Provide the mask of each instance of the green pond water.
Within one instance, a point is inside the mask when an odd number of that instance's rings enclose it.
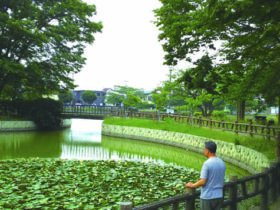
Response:
[[[194,169],[200,171],[202,164],[206,159],[202,154],[198,154],[187,150],[170,146],[142,141],[103,136],[101,134],[101,130],[102,120],[72,119],[72,127],[62,131],[46,132],[0,132],[0,160],[20,158],[30,158],[34,157],[45,158],[78,159],[91,160],[130,160],[151,161],[166,164],[171,164]],[[226,162],[227,167],[226,174],[234,174],[240,177],[249,175],[249,173]]]

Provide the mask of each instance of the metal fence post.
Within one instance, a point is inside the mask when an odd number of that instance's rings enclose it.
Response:
[[[266,173],[265,174],[265,175],[266,176],[262,177],[261,186],[261,190],[262,192],[260,198],[260,209],[263,210],[268,210],[268,195],[269,183],[269,179],[267,171],[269,169],[266,167],[262,167],[262,172]]]
[[[120,204],[120,210],[132,210],[132,202],[123,202],[121,203]]]
[[[187,200],[185,206],[185,210],[195,210],[195,195],[194,197],[195,191],[197,189],[193,188],[186,188],[186,193],[192,195],[191,198],[192,199]]]
[[[276,160],[279,161],[280,161],[280,133],[278,130],[277,134],[276,143]]]
[[[252,136],[253,136],[253,129],[252,125],[253,123],[251,119],[249,121],[249,135]]]
[[[276,182],[277,188],[276,189],[277,197],[279,197],[280,195],[280,181],[278,177],[280,177],[280,161],[278,161],[277,164],[276,168],[276,172],[277,184]]]
[[[270,164],[270,168],[272,168],[272,171],[270,177],[270,185],[269,196],[270,200],[272,203],[276,201],[277,197],[277,179],[280,179],[277,176],[277,162],[273,161],[271,161]]]
[[[236,175],[230,175],[229,180],[230,182],[234,183],[234,186],[230,187],[229,192],[229,198],[232,202],[233,203],[229,206],[229,210],[237,210],[237,185],[236,183],[238,179],[238,176]]]
[[[238,134],[238,121],[235,121],[235,133]]]
[[[268,124],[266,126],[266,135],[268,140],[270,140],[270,128]]]

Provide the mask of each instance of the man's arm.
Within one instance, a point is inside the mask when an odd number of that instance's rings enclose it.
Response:
[[[199,181],[193,184],[194,183],[188,183],[187,182],[186,187],[195,188],[202,186],[204,186],[206,183],[207,179],[205,179],[201,178]]]

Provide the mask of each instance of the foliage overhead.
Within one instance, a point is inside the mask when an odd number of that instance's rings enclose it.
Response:
[[[187,106],[193,113],[197,107],[199,108],[204,116],[210,116],[213,110],[219,108],[223,103],[220,94],[217,90],[217,84],[220,82],[221,78],[216,69],[213,65],[212,60],[208,54],[201,57],[196,63],[197,66],[192,68],[186,69],[185,72],[181,71],[176,80],[176,83],[184,86],[186,96],[185,101],[189,100],[190,102],[197,101],[198,96],[200,102],[197,106],[193,107]],[[206,98],[204,97],[199,97],[204,95],[211,95],[211,100],[201,100]]]
[[[212,59],[220,58],[216,65],[216,70],[221,78],[217,87],[217,91],[222,94],[229,94],[233,96],[235,100],[241,101],[261,94],[268,101],[272,101],[280,95],[280,75],[278,70],[280,62],[279,55],[280,51],[279,26],[280,18],[279,14],[280,10],[280,2],[277,0],[266,1],[256,0],[249,1],[215,0],[198,0],[180,1],[160,0],[163,6],[155,11],[157,19],[155,23],[161,32],[159,39],[163,44],[163,49],[166,53],[165,58],[165,64],[170,65],[176,65],[180,60],[191,61],[191,56],[196,52],[201,52],[204,50],[214,50],[215,53]],[[217,43],[222,43],[222,46],[217,49]]]
[[[73,88],[74,84],[69,75],[80,71],[85,62],[83,55],[85,46],[94,42],[94,33],[100,32],[103,24],[92,21],[92,17],[96,14],[96,9],[94,5],[88,5],[80,0],[64,0],[60,1],[46,0],[42,1],[36,0],[23,0],[19,1],[13,0],[3,0],[0,5],[0,96],[8,96],[14,98],[32,96],[36,98],[63,89]]]
[[[185,85],[187,90],[194,93],[205,91],[209,94],[217,95],[220,94],[216,91],[217,85],[217,84],[220,80],[220,77],[213,66],[212,61],[208,54],[204,56],[203,56],[196,62],[197,66],[193,68],[187,69],[183,75],[179,80],[180,81],[184,82]]]

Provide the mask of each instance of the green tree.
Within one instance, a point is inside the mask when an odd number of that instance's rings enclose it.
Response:
[[[202,94],[194,98],[188,98],[184,100],[187,102],[187,105],[185,105],[186,108],[190,110],[191,116],[191,125],[193,125],[193,115],[196,109],[201,106],[204,102],[212,101],[212,97],[211,94],[207,94],[204,92],[202,93],[200,93]]]
[[[178,83],[183,83],[185,87],[187,95],[186,99],[191,101],[190,97],[197,101],[197,97],[203,94],[212,94],[211,100],[202,101],[202,103],[198,106],[197,106],[205,117],[210,116],[213,110],[219,108],[223,104],[224,104],[223,100],[219,100],[221,99],[220,93],[217,90],[217,84],[220,82],[221,78],[216,69],[213,65],[210,57],[207,53],[204,57],[203,55],[195,64],[198,66],[191,68],[187,69],[177,80]],[[201,97],[202,99],[206,97]]]
[[[279,28],[280,16],[278,15],[280,10],[280,3],[278,0],[264,1],[242,1],[222,0],[224,1],[210,0],[203,1],[199,0],[177,1],[161,0],[163,6],[155,11],[157,18],[156,24],[162,32],[159,36],[159,40],[163,41],[163,48],[166,53],[165,58],[167,65],[176,65],[179,60],[185,60],[190,61],[191,55],[195,52],[199,52],[204,49],[211,49],[216,50],[216,40],[221,40],[224,44],[215,54],[220,55],[221,61],[217,65],[221,66],[219,74],[223,79],[219,86],[219,92],[232,95],[237,99],[239,109],[244,110],[245,104],[244,100],[248,99],[252,99],[252,95],[256,96],[260,94],[268,101],[275,101],[275,98],[280,96],[280,75],[278,70],[280,61],[278,57],[280,50]],[[239,117],[242,117],[243,112]]]
[[[59,93],[59,100],[63,102],[64,103],[71,103],[74,98],[73,92],[69,90],[68,91],[61,93]]]
[[[81,96],[82,99],[88,104],[92,104],[97,98],[97,96],[95,92],[90,90],[87,90],[83,92]]]
[[[114,90],[112,91],[108,91],[105,97],[105,100],[107,104],[120,105],[122,105],[121,104],[127,95],[127,92],[130,92],[139,97],[142,98],[144,97],[143,91],[144,90],[131,87],[125,86],[114,86]]]
[[[170,70],[169,79],[170,80],[163,81],[160,88],[161,88],[167,92],[169,92],[168,99],[169,97],[168,106],[181,106],[185,104],[186,104],[185,99],[188,95],[186,92],[186,89],[184,85],[180,82],[178,82],[178,78],[179,78],[182,76],[183,72],[183,70],[171,68]]]
[[[160,89],[156,92],[158,93],[153,93],[152,96],[153,102],[155,103],[155,107],[158,112],[159,120],[160,122],[160,111],[161,111],[165,108],[168,103],[168,98],[169,92],[166,91],[162,89]]]
[[[34,98],[74,87],[73,79],[69,77],[70,74],[79,72],[85,63],[85,59],[83,55],[86,44],[92,44],[94,40],[93,34],[101,31],[102,27],[101,23],[92,22],[92,18],[96,13],[96,9],[94,5],[88,5],[80,0],[63,0],[59,1],[47,0],[42,1],[34,0],[23,0],[19,1],[13,0],[5,0],[0,2],[0,26],[1,30],[0,35],[0,97],[19,98],[24,96]]]
[[[142,102],[140,98],[141,97],[136,96],[133,92],[128,91],[125,98],[122,100],[125,107],[125,108],[134,107],[138,107],[138,105],[136,105]]]
[[[120,106],[122,102],[125,97],[125,94],[121,94],[117,92],[109,91],[108,91],[105,96],[105,100],[106,104],[111,104],[113,105]]]

